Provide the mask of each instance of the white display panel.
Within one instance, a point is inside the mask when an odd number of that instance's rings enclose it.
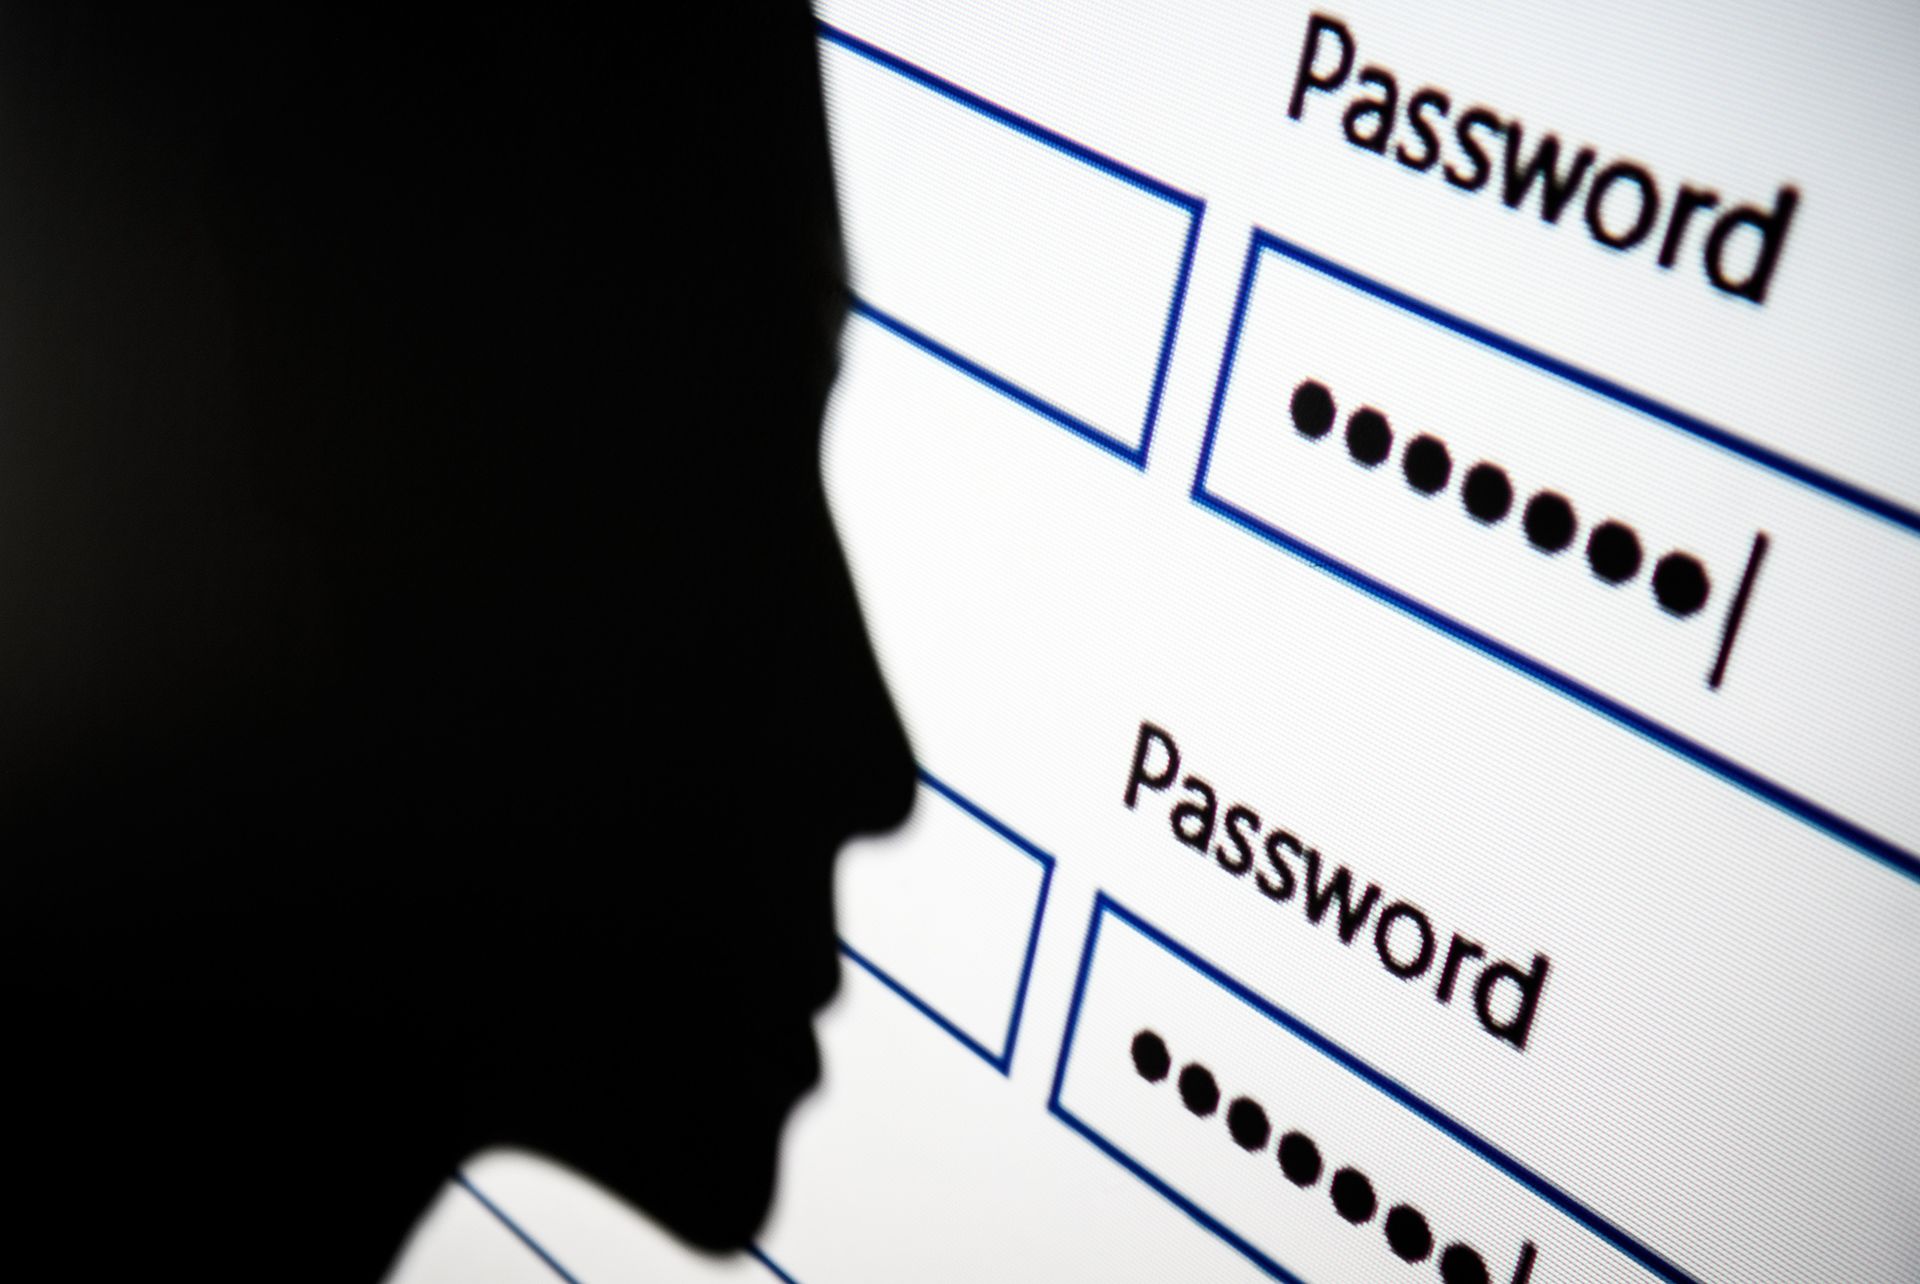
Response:
[[[907,5],[840,0],[821,6],[823,64],[858,303],[828,419],[823,471],[880,657],[929,781],[908,828],[842,858],[843,993],[821,1019],[825,1081],[789,1126],[776,1210],[751,1256],[717,1262],[681,1252],[645,1221],[526,1157],[487,1156],[472,1182],[578,1280],[1437,1280],[1448,1244],[1471,1244],[1493,1280],[1913,1280],[1920,1260],[1920,439],[1903,425],[1920,349],[1920,245],[1907,232],[1920,178],[1874,141],[1920,131],[1920,17],[1884,6],[1769,11],[1356,3],[1337,12],[1353,57],[1340,86],[1293,100],[1302,72],[1340,80],[1308,5]],[[1639,245],[1610,250],[1587,223],[1584,187],[1549,221],[1536,188],[1509,206],[1495,134],[1481,191],[1446,182],[1456,120],[1475,106],[1594,155],[1581,181],[1631,161],[1660,189],[1660,215]],[[465,1278],[472,1241],[537,1257],[453,1192],[395,1277],[407,1284]],[[1741,205],[1777,219],[1763,302],[1714,284],[1711,229]],[[1380,155],[1350,142],[1342,123],[1371,67],[1396,82],[1395,132]],[[1444,159],[1425,171],[1398,158],[1415,92],[1448,95]],[[1282,1104],[1329,1158],[1315,1185],[1296,1189],[1277,1163]],[[1586,543],[1605,518],[1632,528],[1642,557],[1618,585],[1598,575]],[[1708,584],[1696,610],[1663,607],[1653,573],[1673,551],[1697,558]],[[1525,508],[1541,489],[1569,499],[1577,527],[1558,552],[1530,538]],[[1366,1170],[1381,1202],[1357,1227],[1333,1211],[1328,1185],[1340,1162]],[[1480,461],[1500,465],[1513,494],[1497,522],[1466,511],[1465,476]],[[1394,1204],[1417,1206],[1435,1241],[1417,1261],[1396,1260],[1383,1225]],[[1273,1128],[1256,1153],[1235,1147],[1223,1117],[1236,1094],[1261,1101]],[[1446,443],[1450,471],[1430,495],[1411,485],[1405,447],[1422,434]],[[1224,1096],[1204,1119],[1183,1106],[1176,1077],[1195,1058],[1217,1073]],[[1356,408],[1382,410],[1393,440],[1370,467],[1344,435]],[[1721,240],[1722,285],[1756,277],[1754,222]],[[1167,1080],[1149,1082],[1128,1059],[1131,1038],[1151,1027],[1171,1049]],[[1337,406],[1323,434],[1301,432],[1291,399],[1311,379]],[[1658,264],[1681,187],[1716,193]],[[1617,232],[1631,212],[1616,189],[1596,218]]]

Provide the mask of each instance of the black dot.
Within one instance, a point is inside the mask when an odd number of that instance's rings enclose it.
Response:
[[[1442,441],[1428,434],[1414,438],[1403,453],[1403,470],[1409,485],[1422,495],[1432,495],[1444,489],[1451,475],[1451,462],[1448,450]]]
[[[1573,540],[1577,524],[1571,504],[1565,497],[1555,492],[1542,491],[1535,494],[1529,501],[1523,517],[1524,528],[1529,541],[1536,547],[1549,554],[1562,552]]]
[[[1270,1135],[1270,1126],[1267,1114],[1261,1106],[1250,1099],[1243,1097],[1237,1099],[1230,1104],[1227,1114],[1227,1122],[1230,1133],[1237,1144],[1249,1151],[1258,1151],[1264,1147]]]
[[[1317,1146],[1309,1136],[1297,1131],[1289,1131],[1281,1140],[1278,1150],[1279,1164],[1287,1178],[1298,1186],[1307,1187],[1316,1182],[1322,1170],[1322,1161]]]
[[[1370,1180],[1357,1170],[1350,1167],[1337,1170],[1331,1181],[1330,1192],[1336,1211],[1345,1219],[1354,1224],[1362,1224],[1371,1219],[1376,1209],[1376,1199]]]
[[[1500,522],[1509,512],[1512,500],[1512,488],[1504,470],[1490,463],[1482,462],[1473,466],[1468,472],[1462,488],[1463,504],[1471,516],[1484,523],[1490,524]]]
[[[1291,401],[1291,415],[1298,432],[1311,439],[1319,439],[1327,433],[1335,417],[1335,405],[1329,390],[1318,381],[1308,380],[1301,383],[1294,392]]]
[[[1606,583],[1616,585],[1630,580],[1640,569],[1642,554],[1637,537],[1631,527],[1610,519],[1594,528],[1587,543],[1587,556],[1594,575]]]
[[[1217,1107],[1220,1095],[1218,1086],[1211,1072],[1197,1063],[1190,1063],[1181,1072],[1178,1082],[1180,1094],[1187,1108],[1196,1115],[1204,1117],[1211,1114]]]
[[[1403,1203],[1389,1210],[1384,1223],[1385,1236],[1393,1252],[1406,1261],[1415,1263],[1423,1260],[1432,1252],[1433,1240],[1427,1220],[1419,1211]]]
[[[1478,1252],[1463,1244],[1455,1243],[1443,1251],[1439,1263],[1439,1273],[1445,1284],[1491,1284],[1487,1267]]]
[[[1137,1071],[1146,1080],[1157,1083],[1165,1078],[1170,1068],[1170,1056],[1168,1048],[1162,1038],[1151,1030],[1141,1030],[1132,1041],[1132,1058]]]
[[[1363,407],[1349,418],[1346,431],[1346,439],[1349,452],[1355,461],[1369,468],[1376,466],[1387,458],[1391,450],[1393,436],[1385,416],[1373,408]]]
[[[1653,571],[1652,586],[1656,599],[1663,608],[1676,615],[1684,617],[1698,611],[1705,602],[1709,591],[1709,581],[1703,566],[1698,559],[1689,554],[1674,552],[1661,558]]]

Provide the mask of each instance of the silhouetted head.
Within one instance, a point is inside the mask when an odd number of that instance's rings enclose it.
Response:
[[[847,836],[897,824],[913,796],[913,762],[870,649],[820,485],[819,432],[846,300],[810,17],[798,3],[748,17],[641,18],[603,29],[473,11],[452,25],[270,10],[240,24],[90,18],[73,6],[14,26],[0,114],[0,228],[14,282],[0,303],[0,619],[0,804],[18,956],[31,961],[50,1094],[93,1081],[117,1029],[158,1029],[172,1055],[116,1073],[108,1109],[61,1114],[43,1146],[179,1145],[233,1201],[250,1197],[233,1175],[280,1149],[294,1182],[340,1181],[327,1233],[363,1198],[413,1215],[447,1167],[480,1145],[523,1143],[575,1165],[702,1245],[739,1245],[764,1216],[784,1116],[818,1073],[809,1021],[837,981],[830,864]]]

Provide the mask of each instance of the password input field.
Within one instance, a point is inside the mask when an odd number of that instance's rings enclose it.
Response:
[[[1692,418],[1403,295],[1266,233],[1254,234],[1193,493],[1195,501],[1305,560],[1773,802],[1867,854],[1920,878],[1920,795],[1901,778],[1920,757],[1920,730],[1906,714],[1919,702],[1920,530],[1853,497],[1845,486],[1772,462]]]
[[[1640,1239],[1282,1009],[1267,1002],[1103,893],[1095,903],[1050,1104],[1056,1116],[1277,1280],[1333,1281],[1386,1279],[1417,1264],[1426,1278],[1500,1280],[1546,1279],[1690,1281],[1693,1276]]]

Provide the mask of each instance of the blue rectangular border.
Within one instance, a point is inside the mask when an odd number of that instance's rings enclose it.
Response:
[[[1919,535],[1920,515],[1601,378],[1408,296],[1256,227],[1249,243],[1190,495],[1195,503],[1319,569],[1588,708],[1919,883],[1920,856],[1590,686],[1450,616],[1213,493],[1207,486],[1213,451],[1247,311],[1263,254],[1274,253],[1470,340],[1605,397]]]
[[[453,1181],[463,1189],[560,1279],[567,1284],[583,1284],[547,1248],[476,1185],[464,1171],[455,1171]]]
[[[756,1242],[748,1245],[746,1251],[750,1255],[783,1284],[800,1284],[797,1280],[780,1265]]]
[[[1698,1284],[1695,1278],[1484,1138],[1288,1012],[1255,993],[1102,892],[1096,896],[1066,1022],[1048,1106],[1050,1112],[1205,1228],[1241,1253],[1272,1277],[1293,1284],[1306,1284],[1301,1278],[1244,1240],[1065,1107],[1060,1099],[1102,924],[1108,916],[1114,916],[1236,998],[1454,1140],[1642,1266],[1674,1284]]]
[[[1173,286],[1156,366],[1136,446],[1116,437],[983,366],[865,298],[854,299],[853,310],[916,347],[1139,469],[1145,469],[1159,413],[1166,376],[1181,318],[1206,202],[1020,115],[823,20],[815,20],[819,38],[901,76],[945,98],[1187,213],[1188,231]]]
[[[1001,1048],[996,1052],[981,1044],[933,1006],[842,938],[839,947],[843,954],[1001,1074],[1009,1076],[1055,867],[1056,859],[922,767],[919,771],[920,779],[950,803],[1042,866],[1042,878],[1031,921],[1019,978]]]
[[[464,1171],[456,1171],[452,1179],[501,1225],[513,1235],[564,1284],[584,1284],[581,1280],[567,1269],[555,1255],[474,1183]],[[747,1245],[744,1251],[784,1284],[799,1284],[756,1242]]]

